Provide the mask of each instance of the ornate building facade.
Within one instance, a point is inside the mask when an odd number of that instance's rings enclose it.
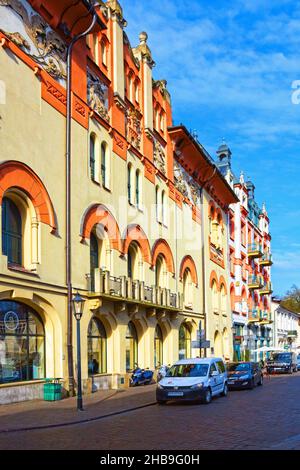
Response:
[[[245,181],[243,173],[237,179],[231,168],[232,153],[224,142],[217,151],[219,169],[233,188],[238,198],[239,202],[230,207],[229,216],[230,295],[232,315],[235,358],[239,360],[245,359],[257,360],[263,356],[254,352],[260,348],[273,346],[273,320],[271,308],[271,296],[272,292],[271,273],[272,260],[271,245],[271,237],[269,229],[269,219],[265,205],[259,207],[255,199],[255,187],[251,180]]]
[[[163,363],[169,364],[180,358],[207,354],[233,358],[232,321],[230,302],[228,224],[230,206],[238,201],[237,188],[231,187],[201,144],[182,126],[173,126],[171,101],[165,80],[154,80],[152,74],[154,63],[146,33],[141,33],[138,46],[132,48],[125,32],[126,22],[119,2],[110,0],[97,7],[98,20],[92,33],[78,42],[73,49],[71,93],[72,141],[71,164],[71,267],[72,293],[80,292],[86,302],[81,324],[83,385],[86,392],[103,388],[126,386],[129,372],[135,364],[152,369]],[[41,397],[44,377],[61,377],[67,391],[76,375],[76,353],[75,320],[68,315],[68,295],[66,259],[67,245],[66,179],[67,48],[72,38],[86,29],[92,21],[91,4],[84,0],[75,3],[70,0],[0,0],[0,70],[5,98],[0,107],[0,176],[1,234],[0,273],[0,403]],[[210,344],[201,351],[191,343],[197,339],[200,322]]]

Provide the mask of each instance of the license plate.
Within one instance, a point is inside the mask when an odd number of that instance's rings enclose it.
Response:
[[[181,397],[185,394],[182,392],[169,392],[168,395],[170,397]]]

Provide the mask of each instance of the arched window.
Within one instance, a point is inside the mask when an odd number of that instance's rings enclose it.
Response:
[[[22,218],[18,208],[14,202],[10,198],[4,197],[2,201],[2,253],[7,256],[9,263],[22,266],[23,257],[22,254]]]
[[[163,364],[163,336],[162,331],[159,325],[157,325],[155,330],[154,349],[154,367],[156,368]]]
[[[107,145],[103,142],[101,145],[101,181],[103,186],[106,187],[107,187]]]
[[[141,205],[141,181],[140,170],[137,170],[136,173],[136,205],[139,209]]]
[[[132,165],[130,164],[128,164],[127,173],[127,183],[128,201],[131,205],[132,203]]]
[[[183,287],[184,301],[185,307],[189,309],[193,308],[193,284],[190,270],[186,269],[183,276]]]
[[[167,288],[168,288],[168,280],[167,278],[168,274],[166,262],[164,256],[160,255],[157,258],[155,268],[155,273],[156,287]]]
[[[106,373],[107,371],[107,338],[106,331],[101,321],[96,318],[92,318],[88,330],[88,370],[89,376]]]
[[[132,242],[128,248],[127,259],[128,273],[128,277],[133,280],[138,280],[136,279],[142,280],[142,273],[140,267],[141,262],[142,264],[140,249],[137,243],[133,242]]]
[[[179,360],[191,358],[191,335],[190,331],[186,325],[182,324],[179,330]]]
[[[18,382],[43,379],[46,375],[45,360],[45,336],[44,327],[41,319],[37,313],[27,305],[12,301],[0,301],[0,384],[14,382]]]
[[[96,139],[95,134],[92,133],[90,136],[90,171],[91,179],[94,180],[95,180],[96,172]]]
[[[91,292],[95,292],[95,269],[99,269],[99,250],[98,241],[96,236],[93,232],[91,235],[90,242],[90,266],[91,286]]]
[[[227,310],[227,301],[226,290],[224,284],[222,284],[220,289],[221,303],[220,301],[221,305],[222,314],[226,314]]]
[[[138,361],[138,337],[137,332],[135,326],[133,322],[129,322],[126,334],[126,370],[129,371],[133,370]]]
[[[219,313],[219,309],[218,294],[218,287],[216,282],[215,279],[212,283],[211,290],[212,288],[212,302],[213,310],[214,312]]]

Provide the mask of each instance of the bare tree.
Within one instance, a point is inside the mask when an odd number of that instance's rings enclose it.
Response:
[[[283,299],[281,303],[282,307],[283,307],[295,312],[300,313],[300,288],[299,288],[295,285],[293,285],[289,291],[286,294]]]

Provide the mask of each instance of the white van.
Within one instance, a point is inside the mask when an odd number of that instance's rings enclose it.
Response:
[[[227,396],[228,392],[226,367],[222,358],[208,358],[202,359],[191,359],[181,360],[174,364],[169,370],[166,377],[161,380],[157,385],[156,396],[158,404],[162,405],[171,400],[200,400],[206,404],[210,403],[213,397],[218,395]]]

